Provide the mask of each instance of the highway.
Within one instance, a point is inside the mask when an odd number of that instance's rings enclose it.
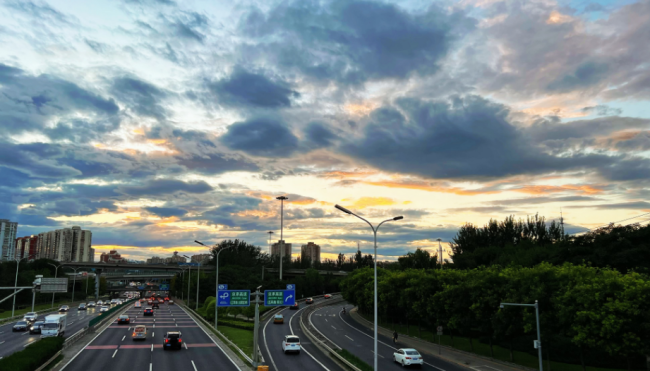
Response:
[[[260,341],[260,347],[264,360],[264,364],[269,366],[269,371],[305,370],[313,371],[338,371],[342,369],[333,361],[319,350],[300,329],[300,316],[303,310],[308,306],[303,300],[298,301],[300,306],[299,310],[292,310],[285,308],[277,313],[284,315],[284,324],[273,324],[273,316],[261,324],[259,337]],[[281,345],[285,335],[295,335],[299,336],[302,350],[300,354],[290,353],[284,354],[282,350]],[[330,300],[332,299],[315,299],[314,305],[325,300]]]
[[[185,370],[202,371],[218,369],[223,370],[240,370],[181,307],[174,305],[160,304],[160,309],[156,309],[153,317],[142,317],[143,309],[134,307],[132,303],[125,313],[129,315],[133,322],[129,325],[119,325],[115,322],[102,331],[71,360],[63,369],[67,371],[105,370],[134,371],[174,371]],[[163,337],[166,331],[181,331],[184,345],[180,350],[163,350]],[[134,341],[131,336],[134,325],[146,325],[148,330],[148,336],[146,340]]]
[[[373,331],[357,323],[346,315],[342,315],[341,311],[344,305],[349,310],[352,306],[346,303],[342,303],[337,305],[325,307],[317,310],[311,315],[311,320],[315,328],[330,340],[342,348],[346,349],[370,365],[374,365],[374,358]],[[379,366],[381,370],[393,370],[402,369],[401,365],[393,362],[393,353],[401,346],[392,344],[392,339],[379,335],[378,351],[379,359]],[[425,363],[422,367],[423,370],[438,371],[467,371],[472,369],[463,367],[455,363],[451,363],[429,354],[423,354]]]
[[[12,328],[18,320],[4,325],[0,326],[0,358],[6,357],[39,340],[41,335],[37,334],[30,335],[29,331],[21,332],[12,332]],[[69,337],[87,326],[89,321],[98,315],[98,308],[89,308],[85,311],[78,311],[76,307],[72,307],[67,314],[67,328],[64,336]],[[43,321],[46,315],[39,315],[38,320]],[[49,314],[57,314],[56,312]]]

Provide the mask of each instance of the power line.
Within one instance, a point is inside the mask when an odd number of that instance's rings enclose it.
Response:
[[[634,219],[648,215],[650,215],[650,212],[649,212],[637,216],[628,218],[621,220],[601,225],[598,226],[583,232],[579,232],[575,234],[577,234],[589,232],[600,228],[606,226],[613,224],[617,224],[622,222]],[[634,223],[630,223],[626,225],[633,224]]]

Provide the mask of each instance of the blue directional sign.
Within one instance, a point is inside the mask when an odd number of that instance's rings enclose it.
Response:
[[[218,290],[217,303],[218,307],[248,306],[250,306],[250,290]]]
[[[264,306],[290,306],[295,304],[295,290],[264,290]]]
[[[228,285],[226,284],[219,284],[218,289],[219,290],[226,290],[228,289]]]
[[[170,284],[159,284],[159,290],[164,291],[166,291],[170,290]]]

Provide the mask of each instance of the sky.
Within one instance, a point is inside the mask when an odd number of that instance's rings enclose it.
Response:
[[[543,216],[552,221],[564,216],[566,232],[577,233],[648,212],[650,189],[650,1],[461,0],[457,1],[400,0],[392,2],[348,0],[321,1],[75,0],[40,1],[8,0],[0,2],[0,218],[19,222],[19,236],[79,225],[92,231],[97,254],[114,248],[130,259],[207,251],[193,240],[211,244],[237,238],[267,249],[270,237],[277,242],[281,232],[279,196],[285,195],[283,237],[298,255],[300,245],[312,242],[321,245],[324,259],[340,253],[372,252],[373,235],[367,223],[334,209],[337,203],[376,223],[402,214],[405,219],[384,224],[378,232],[379,260],[389,260],[420,247],[434,252],[439,237],[446,246],[464,222],[482,226],[492,218]]]

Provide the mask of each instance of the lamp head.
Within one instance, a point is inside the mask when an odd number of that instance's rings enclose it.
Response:
[[[257,287],[256,290],[260,290],[262,287],[262,285],[261,285]]]
[[[392,219],[395,221],[404,219],[403,218],[403,216],[398,216]]]
[[[502,309],[505,307],[502,303],[500,306],[501,310]]]
[[[280,196],[275,198],[278,200],[287,200],[288,198],[284,196]]]
[[[338,210],[342,211],[347,214],[351,214],[353,213],[349,210],[337,204],[336,206],[335,204],[335,208],[340,209]]]
[[[205,246],[202,242],[195,240],[194,241],[194,242],[203,246]]]

